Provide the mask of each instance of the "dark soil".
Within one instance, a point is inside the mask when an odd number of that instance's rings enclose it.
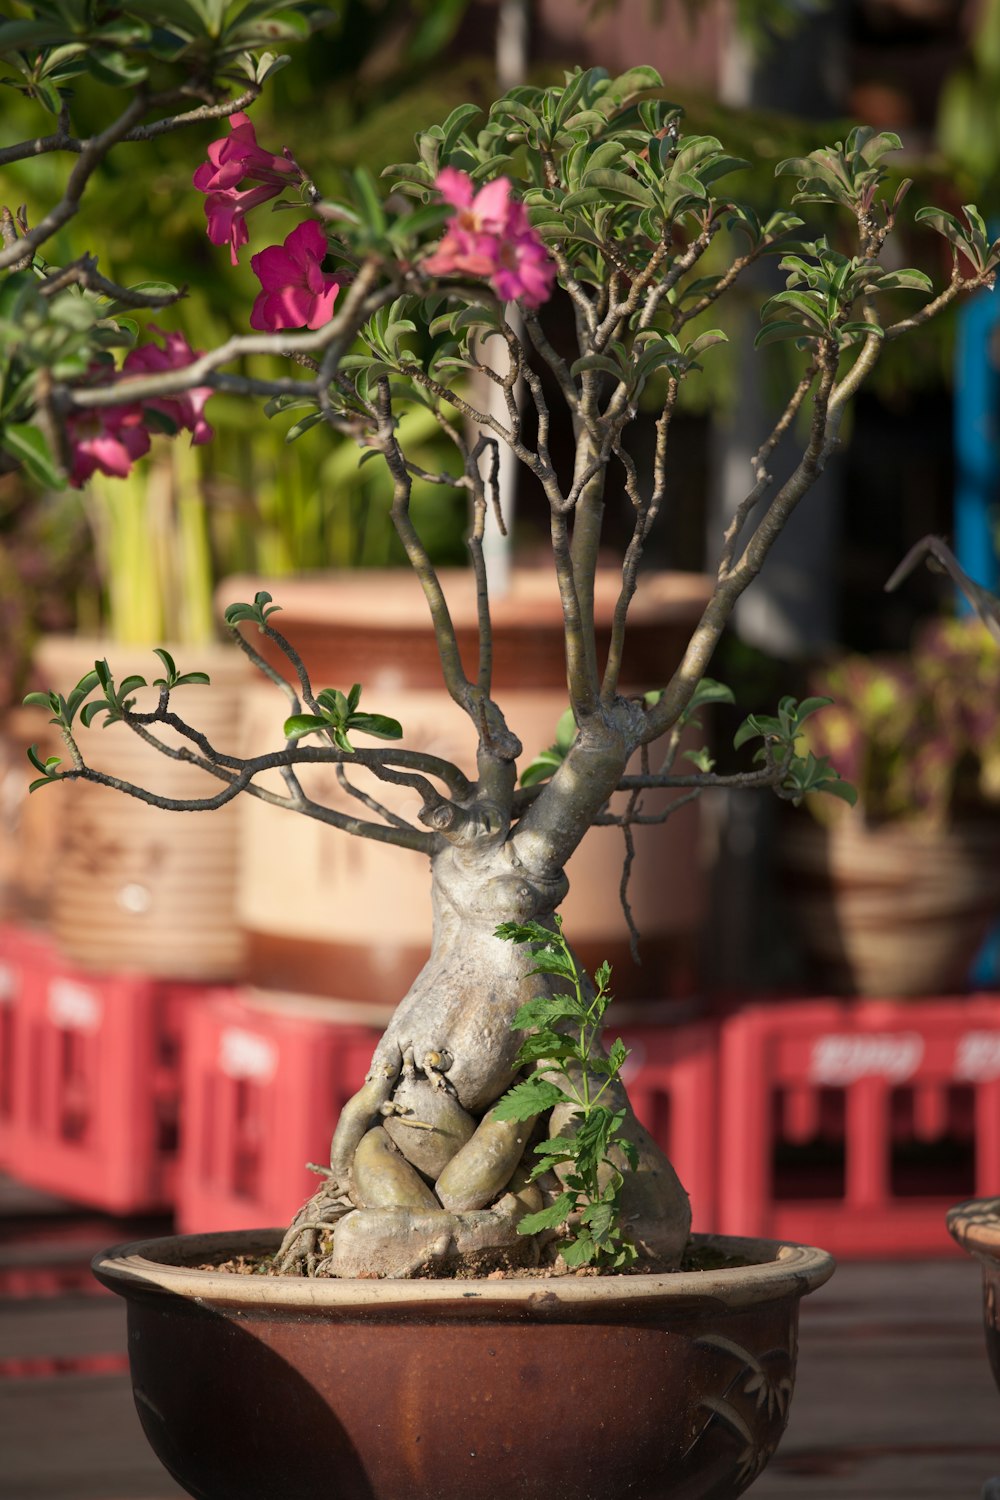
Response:
[[[607,1272],[591,1265],[571,1269],[559,1264],[533,1265],[529,1263],[532,1246],[526,1245],[524,1252],[506,1251],[488,1251],[476,1256],[467,1256],[453,1262],[436,1263],[418,1274],[417,1279],[475,1279],[498,1280],[517,1278],[593,1277],[606,1275],[661,1274],[676,1270],[680,1273],[741,1267],[754,1264],[749,1258],[725,1253],[719,1249],[690,1242],[678,1269],[662,1263],[646,1262],[624,1271]],[[195,1269],[241,1275],[279,1275],[273,1268],[274,1256],[261,1254],[257,1256],[239,1256],[222,1262],[198,1264]]]

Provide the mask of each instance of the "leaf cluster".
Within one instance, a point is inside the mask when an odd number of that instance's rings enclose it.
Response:
[[[564,936],[559,915],[552,930],[537,922],[499,924],[495,936],[530,948],[535,967],[529,973],[562,981],[560,991],[537,996],[520,1007],[511,1026],[527,1033],[517,1055],[517,1063],[534,1069],[494,1105],[494,1118],[530,1121],[561,1104],[572,1108],[568,1133],[541,1140],[533,1148],[537,1159],[530,1174],[532,1181],[556,1169],[563,1189],[545,1209],[525,1216],[517,1226],[522,1234],[564,1229],[559,1250],[568,1265],[593,1264],[616,1270],[633,1263],[637,1253],[621,1224],[621,1193],[624,1180],[618,1161],[634,1170],[638,1160],[635,1147],[623,1130],[628,1110],[602,1103],[611,1084],[618,1079],[628,1053],[619,1037],[605,1056],[597,1045],[601,1022],[610,1000],[611,965],[600,964],[590,985],[580,970]]]
[[[799,701],[789,695],[781,699],[776,715],[750,714],[736,730],[733,743],[736,749],[757,739],[763,740],[753,757],[755,764],[781,767],[783,773],[778,790],[797,807],[808,793],[826,793],[854,806],[857,800],[856,788],[843,779],[827,757],[817,757],[811,750],[802,756],[797,748],[806,721],[818,711],[831,705],[833,699],[816,696]]]
[[[0,55],[4,68],[0,82],[36,101],[51,114],[58,117],[69,96],[73,80],[84,74],[109,87],[127,89],[148,82],[161,87],[173,77],[190,78],[216,86],[229,81],[260,84],[289,61],[289,57],[261,49],[285,42],[304,40],[331,15],[310,0],[121,0],[35,0],[18,8],[27,14],[0,23]]]
[[[647,261],[651,248],[666,243],[677,226],[701,222],[714,211],[716,182],[748,164],[726,153],[714,135],[680,137],[683,110],[668,99],[657,70],[642,65],[613,78],[601,67],[567,73],[565,87],[517,86],[495,103],[475,134],[470,128],[481,112],[469,104],[458,107],[443,124],[417,135],[418,162],[388,167],[385,172],[402,190],[423,198],[445,164],[469,174],[476,185],[505,172],[520,181],[533,226],[545,240],[559,244],[572,260],[578,281],[601,286],[606,276],[606,258],[611,251],[617,263],[638,272]],[[759,222],[748,210],[745,225],[748,233],[761,232]]]
[[[60,464],[40,429],[30,421],[38,404],[40,386],[51,380],[81,383],[111,376],[115,366],[113,349],[133,346],[139,328],[133,319],[121,316],[120,304],[72,284],[48,296],[43,288],[47,280],[59,273],[36,255],[31,267],[13,272],[0,280],[0,446],[23,466],[36,482],[51,488],[62,488],[66,481]],[[158,282],[136,290],[155,290],[160,296],[176,290]]]
[[[858,299],[896,290],[915,290],[929,295],[933,289],[929,276],[916,269],[885,270],[867,257],[847,256],[831,248],[825,238],[797,247],[798,252],[784,255],[778,268],[787,272],[786,289],[770,298],[761,308],[761,328],[754,343],[757,348],[783,339],[797,339],[802,347],[814,346],[824,340],[843,350],[872,334],[881,338],[883,331],[874,316],[861,320],[848,316]]]
[[[397,720],[383,715],[359,712],[358,707],[362,691],[361,684],[354,684],[347,695],[337,689],[323,689],[315,697],[320,713],[297,713],[286,719],[283,731],[287,739],[296,740],[313,733],[321,733],[346,754],[356,753],[348,737],[349,731],[354,731],[384,740],[397,740],[402,738],[403,728]]]

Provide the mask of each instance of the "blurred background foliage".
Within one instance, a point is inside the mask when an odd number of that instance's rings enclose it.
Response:
[[[3,590],[5,642],[29,643],[32,622],[108,622],[119,637],[152,631],[199,639],[208,629],[204,606],[219,576],[249,568],[272,576],[316,566],[392,565],[404,560],[388,518],[389,483],[379,464],[359,466],[356,447],[317,428],[286,447],[288,417],[268,422],[246,404],[217,394],[207,409],[217,440],[186,457],[183,472],[153,454],[124,505],[108,485],[27,505],[16,481],[0,481],[0,578],[19,581]],[[413,134],[467,99],[485,106],[496,92],[496,7],[469,0],[342,0],[337,18],[294,53],[292,66],[277,74],[252,112],[258,139],[270,149],[289,148],[325,192],[337,188],[337,175],[363,160],[372,170],[413,157]],[[191,174],[220,128],[208,126],[114,151],[88,195],[86,214],[68,225],[49,257],[56,261],[92,250],[110,275],[125,284],[152,276],[188,287],[188,298],[159,317],[199,349],[244,330],[257,285],[249,265],[251,253],[287,234],[288,218],[257,214],[238,269],[206,238],[202,196],[192,189]],[[899,173],[916,179],[903,217],[934,198],[953,209],[974,195],[970,179],[996,178],[998,129],[982,132],[990,108],[996,124],[1000,0],[988,0],[988,18],[944,101],[942,139],[958,166],[937,150],[900,159]],[[751,163],[734,190],[763,213],[787,200],[788,184],[773,179],[775,162],[846,134],[850,121],[804,121],[761,109],[731,108],[679,86],[671,89],[686,112],[688,132],[714,134]],[[872,393],[889,404],[915,391],[948,387],[952,360],[952,327],[943,319],[888,351],[878,369]],[[464,497],[416,483],[412,510],[433,556],[440,564],[464,561]],[[68,159],[55,153],[3,168],[1,197],[37,217],[58,197]],[[690,417],[702,421],[738,401],[744,371],[736,359],[706,359],[702,378],[685,386]],[[774,35],[817,5],[799,0],[738,0],[738,17],[749,36]],[[172,620],[149,601],[163,569],[150,566],[150,549],[171,550],[176,563],[168,573],[202,601]],[[38,105],[4,89],[3,139],[26,138],[51,128],[52,121]],[[452,466],[449,450],[435,429],[410,416],[412,457],[429,471]],[[107,93],[81,78],[74,104],[74,123],[83,134],[106,119]],[[754,317],[761,284],[743,287],[714,319],[735,337]],[[791,350],[780,344],[764,352],[759,376],[777,391],[787,390]],[[931,234],[904,245],[905,263],[948,275]],[[652,8],[676,23],[699,10],[692,0],[650,0]],[[529,70],[533,82],[560,81],[563,69],[555,64]],[[123,591],[113,578],[123,568],[146,583]],[[581,28],[588,14],[616,0],[580,0]],[[19,691],[24,668],[8,669]]]

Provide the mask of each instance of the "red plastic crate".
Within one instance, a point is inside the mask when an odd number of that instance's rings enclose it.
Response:
[[[96,976],[73,968],[41,935],[10,925],[0,926],[0,1159],[12,1174],[30,1185],[119,1214],[170,1207],[177,1150],[180,1047],[184,1013],[200,990],[131,976]]]
[[[944,1226],[944,1210],[964,1197],[1000,1191],[1000,998],[981,995],[960,998],[901,1002],[819,1000],[756,1002],[724,1018],[720,1024],[719,1230],[729,1233],[759,1235],[818,1244],[843,1257],[936,1256],[955,1250]]]
[[[367,1026],[331,1019],[332,1008],[324,1001],[289,1002],[237,994],[213,999],[190,1014],[186,1036],[183,1076],[183,1131],[176,1197],[177,1226],[183,1233],[287,1224],[320,1181],[305,1163],[327,1163],[332,1132],[344,1102],[361,1086],[380,1032]]]
[[[716,1212],[716,1106],[717,1038],[715,1025],[707,1021],[666,1026],[629,1024],[616,1032],[611,1011],[609,1036],[620,1034],[630,1052],[623,1069],[623,1077],[637,1117],[669,1157],[691,1200],[694,1229],[701,1231],[713,1229]]]
[[[323,1164],[341,1107],[363,1082],[380,1030],[345,1021],[323,1001],[292,1003],[272,998],[231,995],[210,1000],[191,1013],[184,1045],[183,1131],[176,1203],[178,1226],[183,1232],[286,1224],[318,1184],[305,1163]],[[636,1113],[669,1153],[691,1197],[698,1225],[709,1224],[713,1214],[713,1127],[715,1055],[712,1027],[698,1025],[675,1028],[631,1026],[621,1032],[631,1054],[624,1070]]]

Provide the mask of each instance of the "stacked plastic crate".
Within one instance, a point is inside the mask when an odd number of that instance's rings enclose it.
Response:
[[[199,994],[198,986],[169,984],[134,975],[92,976],[62,959],[46,936],[12,925],[0,925],[0,1162],[9,1172],[34,1186],[120,1214],[171,1207],[174,1199],[178,1143],[181,1046],[186,1014]]]
[[[817,1243],[843,1257],[932,1256],[950,1253],[954,1248],[944,1226],[945,1209],[966,1197],[996,1192],[1000,1179],[1000,999],[988,994],[933,1000],[765,1000],[736,1007],[720,1021],[718,1226],[722,1231]]]

